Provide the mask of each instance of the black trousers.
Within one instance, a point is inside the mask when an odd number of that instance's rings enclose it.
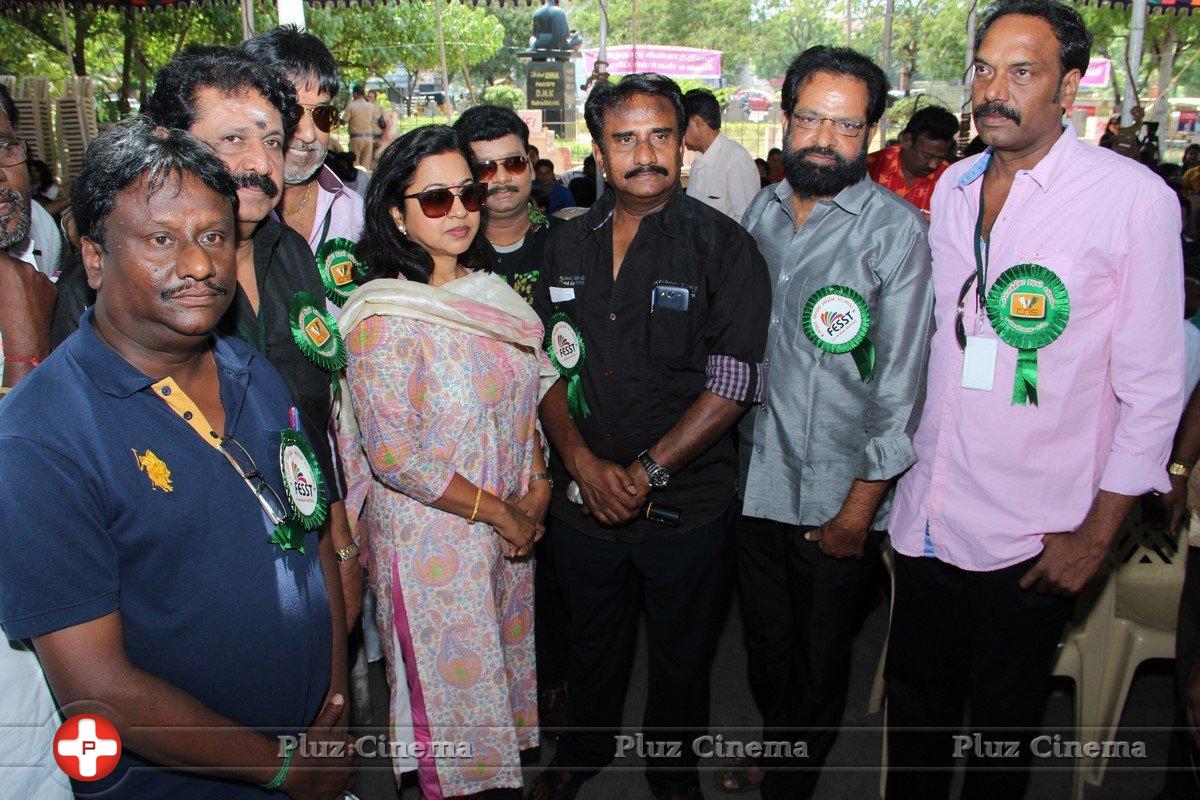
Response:
[[[967,769],[962,797],[969,800],[1014,799],[1023,797],[1029,778],[1030,742],[1041,722],[1053,658],[1074,604],[1073,599],[1021,589],[1018,581],[1036,562],[1036,558],[992,572],[969,572],[932,558],[915,558],[896,554],[896,594],[885,670],[889,754],[887,799],[935,800],[948,797],[955,759],[965,756]],[[968,729],[961,730],[965,707],[970,709]]]
[[[861,559],[838,559],[822,554],[819,543],[807,541],[803,536],[813,529],[744,516],[737,522],[738,575],[751,691],[763,718],[763,741],[804,742],[807,747],[807,758],[760,760],[759,765],[767,770],[761,789],[763,800],[808,798],[815,790],[819,771],[833,745],[846,702],[852,642],[865,596],[873,590],[883,533],[870,533]]]
[[[1200,548],[1188,547],[1185,578],[1179,606],[1176,640],[1176,711],[1168,755],[1166,781],[1161,800],[1200,800],[1200,753],[1190,735],[1186,712],[1188,682],[1193,668],[1200,657]]]
[[[547,534],[535,545],[535,641],[538,687],[540,691],[558,689],[565,683],[567,675],[565,628],[566,615],[565,604],[553,556],[554,534],[554,521],[547,519]]]
[[[567,711],[568,729],[558,742],[555,767],[593,775],[615,758],[623,707],[635,648],[640,608],[645,607],[649,653],[649,682],[642,734],[650,782],[698,783],[693,739],[707,732],[709,709],[709,677],[715,640],[728,589],[731,561],[727,544],[728,514],[708,524],[677,535],[636,544],[621,543],[590,537],[556,519],[554,555],[567,607],[568,693]]]

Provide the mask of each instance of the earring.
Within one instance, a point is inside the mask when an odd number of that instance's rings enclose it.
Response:
[[[400,234],[406,236],[407,232],[406,227],[402,224],[397,223],[396,226]]]

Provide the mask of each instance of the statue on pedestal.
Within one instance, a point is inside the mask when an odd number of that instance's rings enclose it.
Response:
[[[529,50],[518,55],[538,61],[569,61],[583,41],[576,31],[570,29],[565,11],[558,7],[559,0],[543,0],[543,6],[533,14],[533,35],[530,40]]]

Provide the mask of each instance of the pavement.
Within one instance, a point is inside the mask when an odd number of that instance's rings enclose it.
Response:
[[[881,577],[878,604],[866,614],[854,643],[849,694],[840,734],[820,778],[814,800],[868,800],[879,796],[883,714],[868,714],[867,707],[888,624],[886,577]],[[1149,800],[1161,789],[1167,749],[1167,730],[1173,718],[1173,661],[1147,661],[1134,678],[1116,741],[1144,742],[1145,758],[1126,759],[1110,766],[1101,787],[1087,787],[1086,800]],[[752,741],[760,737],[761,720],[748,689],[740,616],[735,597],[726,616],[718,644],[712,675],[711,733],[728,741]],[[642,775],[642,761],[632,755],[618,761],[584,786],[578,800],[601,800],[653,798]],[[417,800],[421,795],[410,772],[398,796],[388,765],[378,759],[361,766],[356,792],[362,800]],[[1066,758],[1037,759],[1026,800],[1065,800],[1070,797],[1072,761]],[[1072,739],[1073,682],[1057,678],[1044,717],[1044,734]],[[624,709],[624,722],[630,733],[638,731],[647,691],[647,650],[643,628]],[[740,798],[760,800],[757,790],[738,795],[725,795],[713,788],[711,776],[728,762],[717,758],[701,761],[701,780],[705,798]],[[526,756],[526,786],[553,757],[554,744],[549,742]],[[374,706],[387,689],[379,665],[373,665],[372,686]]]

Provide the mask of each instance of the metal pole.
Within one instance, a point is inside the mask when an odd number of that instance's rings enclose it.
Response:
[[[888,77],[890,82],[893,68],[892,57],[893,24],[894,10],[894,0],[886,0],[882,49],[883,70]],[[886,146],[887,142],[888,117],[886,111],[880,122],[879,129],[879,134],[881,146]]]
[[[606,4],[605,0],[598,0],[600,14],[599,21],[599,37],[597,59],[602,62],[607,62],[607,52],[608,24]],[[595,171],[596,197],[599,198],[605,190],[605,179],[602,171],[598,167]]]
[[[1136,81],[1142,59],[1144,34],[1147,8],[1147,0],[1134,0],[1131,6],[1131,15],[1127,54],[1125,84],[1121,113],[1121,126],[1128,126],[1132,124],[1131,108],[1138,103]]]
[[[853,0],[846,0],[845,9],[845,27],[846,47],[852,46],[853,26]]]
[[[449,93],[450,89],[448,74],[442,12],[442,0],[435,0],[436,20],[441,71],[443,82],[443,96],[445,104],[445,113],[448,122],[452,120],[450,97]]]

